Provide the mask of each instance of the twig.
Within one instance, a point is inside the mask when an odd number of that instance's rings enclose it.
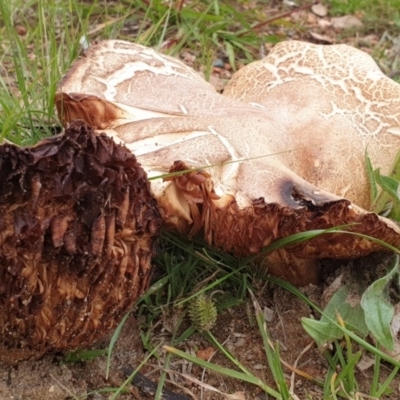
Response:
[[[132,384],[139,388],[146,393],[152,395],[157,391],[157,384],[142,374],[138,372],[133,379],[131,383]],[[191,400],[188,396],[176,393],[164,387],[162,391],[162,400]],[[130,376],[133,370],[133,367],[127,367],[123,369],[125,376]]]
[[[63,389],[66,393],[74,399],[77,400],[79,400],[77,396],[67,387],[57,379],[54,375],[50,373],[50,377],[56,382],[59,387]]]

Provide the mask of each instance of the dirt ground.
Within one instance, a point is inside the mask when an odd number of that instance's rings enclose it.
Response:
[[[110,377],[106,380],[106,356],[100,356],[91,361],[66,363],[63,355],[47,355],[40,360],[20,362],[17,366],[0,365],[0,400],[54,400],[83,399],[104,400],[113,397],[108,393],[100,393],[102,388],[119,387],[126,378],[126,374],[139,364],[146,355],[134,317],[130,317],[127,322],[113,352]],[[302,328],[300,318],[313,316],[311,308],[291,294],[278,287],[267,285],[255,294],[261,306],[273,312],[268,325],[272,339],[280,343],[282,359],[292,366],[300,354],[312,341]],[[274,383],[268,370],[259,330],[252,314],[253,307],[250,301],[245,305],[224,311],[219,317],[213,333],[243,364],[274,388]],[[358,34],[353,25],[351,35],[339,27],[335,27],[330,16],[320,16],[308,9],[286,17],[291,21],[302,25],[305,29],[288,31],[281,25],[271,25],[267,28],[274,34],[319,43],[348,43],[371,53],[377,43],[385,42],[387,56],[381,66],[387,74],[394,76],[390,65],[395,53],[395,43],[389,34],[370,31],[364,35]],[[266,400],[267,396],[253,386],[206,371],[181,360],[172,362],[167,381],[167,388],[172,391],[165,393],[164,398],[172,400],[195,399],[218,400],[228,397],[206,389],[202,395],[201,386],[184,378],[182,374],[191,376],[225,393],[229,393],[232,399]],[[153,359],[140,372],[148,378],[135,379],[136,384],[127,386],[129,393],[121,395],[119,399],[154,399],[149,380],[157,382],[162,366],[163,356],[158,361]],[[316,378],[324,379],[328,362],[314,345],[299,359],[298,368]],[[299,376],[294,376],[294,391],[300,399],[322,399],[322,389]],[[194,334],[181,348],[195,353],[201,351],[213,353],[209,343],[199,334]],[[304,288],[305,293],[317,304],[321,304],[323,291],[339,270],[326,276],[325,281],[321,286]],[[224,83],[230,76],[230,69],[218,65],[213,71],[212,82],[219,89],[223,89]],[[371,381],[372,371],[359,372],[360,391],[366,390]],[[386,399],[400,399],[400,377],[393,387],[394,393]],[[231,367],[223,357],[217,353],[212,357],[212,362]],[[180,57],[189,64],[193,63],[193,55],[183,50]],[[390,369],[383,366],[383,376],[390,373]],[[347,266],[343,263],[342,270],[353,268],[353,264]],[[103,343],[102,349],[109,344],[106,337]],[[288,382],[292,372],[286,370]],[[356,15],[356,20],[361,21],[363,15]],[[271,46],[267,44],[265,48],[266,53]],[[166,333],[160,330],[160,338]],[[280,12],[278,5],[274,12]]]
[[[48,355],[37,361],[20,362],[17,366],[0,365],[0,400],[59,400],[82,399],[105,400],[113,396],[101,390],[110,387],[118,388],[143,359],[145,355],[135,317],[130,317],[127,321],[113,351],[110,375],[106,380],[106,356],[100,356],[90,361],[67,363],[62,355]],[[326,359],[301,326],[301,318],[315,315],[313,310],[302,301],[282,288],[261,281],[255,285],[260,287],[255,294],[268,319],[268,327],[272,340],[280,345],[281,359],[292,366],[297,362],[297,368],[317,379],[324,380],[328,366]],[[170,365],[164,397],[168,400],[188,400],[192,399],[219,400],[227,399],[248,400],[262,400],[269,399],[257,387],[208,371],[182,360],[174,359]],[[246,304],[226,310],[220,314],[212,333],[240,362],[257,376],[273,388],[274,383],[267,365],[261,337],[254,316],[253,307],[250,300]],[[374,256],[355,262],[334,262],[334,269],[328,260],[325,264],[326,272],[322,286],[309,285],[301,290],[312,300],[323,307],[324,291],[338,274],[344,274],[347,280],[363,278],[372,279],[376,274],[377,264],[382,257]],[[140,375],[127,388],[128,392],[117,398],[129,400],[152,399],[165,357],[162,351],[159,359],[152,358],[140,371]],[[196,333],[183,343],[179,348],[200,357],[212,357],[211,361],[222,366],[233,367],[222,355],[215,351],[201,334]],[[293,376],[290,370],[285,368],[286,377],[299,399],[323,399],[322,388],[297,375]],[[367,393],[372,379],[372,368],[357,373],[360,393]],[[152,333],[155,344],[167,344],[172,336],[161,325]],[[384,399],[400,399],[400,376],[391,385],[394,392]],[[204,389],[193,378],[218,390],[223,394]],[[381,377],[387,377],[391,370],[388,365],[383,364]],[[97,347],[104,348],[109,344],[107,338]],[[299,357],[306,348],[305,354]]]
[[[65,363],[61,355],[49,355],[38,361],[21,362],[15,367],[0,365],[0,399],[27,400],[63,400],[79,398],[108,399],[110,394],[95,394],[87,396],[89,392],[110,386],[119,387],[125,378],[124,372],[132,366],[136,367],[143,358],[144,353],[135,320],[132,316],[127,323],[113,353],[111,375],[108,382],[105,378],[106,356],[101,356],[89,362]],[[246,305],[227,310],[219,316],[213,333],[222,344],[248,368],[274,388],[274,385],[267,368],[261,337],[254,316],[253,307],[249,301]],[[274,312],[269,324],[269,329],[272,339],[280,342],[281,356],[286,362],[292,365],[300,354],[312,341],[300,325],[300,318],[312,316],[312,310],[303,302],[283,289],[267,287],[256,295],[262,306]],[[200,398],[201,390],[198,385],[186,380],[179,373],[188,374],[225,393],[236,394],[236,399],[265,399],[258,388],[209,372],[205,372],[199,367],[180,361],[171,365],[174,372],[169,373],[169,388],[176,393],[189,393],[187,399]],[[313,376],[323,378],[328,365],[314,345],[302,358],[298,364],[299,368]],[[306,393],[317,399],[322,399],[321,390],[296,376],[295,383],[295,391],[301,398],[305,398]],[[191,352],[210,351],[210,345],[200,334],[196,334],[184,343],[183,348]],[[153,394],[134,385],[129,387],[131,394],[119,397],[123,399],[153,399]],[[157,381],[160,367],[153,362],[149,363],[140,371],[144,374],[149,374],[149,379]],[[232,368],[222,355],[215,354],[211,362]],[[307,293],[315,299],[321,296],[322,290],[316,287],[307,287]],[[226,397],[206,390],[203,399],[223,399]]]

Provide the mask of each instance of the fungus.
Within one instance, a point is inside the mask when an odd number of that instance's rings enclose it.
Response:
[[[56,98],[57,109],[63,124],[80,118],[95,127],[97,133],[104,133],[123,143],[135,154],[150,178],[152,191],[158,202],[165,226],[190,235],[201,233],[209,243],[240,256],[256,254],[275,240],[312,229],[324,229],[345,224],[353,224],[348,230],[374,237],[395,246],[400,245],[400,230],[396,224],[356,205],[365,206],[366,178],[362,161],[367,145],[375,166],[386,168],[394,145],[399,145],[399,138],[395,135],[398,122],[397,100],[400,86],[387,80],[368,56],[346,46],[325,51],[322,47],[294,42],[280,45],[270,58],[255,64],[254,73],[251,65],[238,72],[225,96],[219,94],[194,71],[178,60],[139,45],[122,41],[101,41],[90,47],[83,58],[75,62],[60,84]],[[385,249],[377,243],[358,236],[344,233],[331,233],[273,252],[265,258],[269,270],[299,285],[318,281],[318,274],[314,261],[323,258],[345,258],[358,257]],[[374,84],[374,90],[370,91],[363,87],[365,83]],[[365,63],[359,72],[356,63],[360,61]]]
[[[400,147],[400,85],[384,75],[375,62],[367,53],[344,44],[326,46],[297,41],[288,41],[277,44],[264,59],[250,64],[237,72],[227,86],[224,95],[246,103],[260,104],[274,120],[274,130],[281,135],[271,137],[275,151],[284,150],[281,144],[286,142],[298,151],[282,153],[281,160],[293,171],[318,187],[350,200],[363,208],[370,207],[370,196],[365,163],[366,150],[374,166],[380,168],[383,174],[388,174],[394,159]]]
[[[14,363],[22,359],[39,357],[48,350],[67,350],[89,345],[100,339],[116,325],[146,288],[150,277],[154,240],[161,224],[157,205],[150,193],[147,177],[131,152],[105,135],[97,135],[82,122],[74,122],[65,133],[42,141],[30,149],[8,144],[0,146],[0,322],[1,329],[0,361]]]

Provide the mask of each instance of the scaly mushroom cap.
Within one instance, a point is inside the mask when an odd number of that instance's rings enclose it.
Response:
[[[328,191],[347,198],[365,209],[370,206],[369,184],[367,180],[365,162],[366,149],[374,167],[379,168],[383,174],[387,174],[400,147],[400,85],[384,75],[374,61],[367,53],[346,45],[337,45],[327,46],[295,41],[278,43],[264,59],[252,63],[235,73],[225,89],[224,95],[247,103],[251,102],[259,104],[266,109],[268,114],[274,114],[279,124],[277,142],[288,143],[294,148],[305,147],[299,151],[283,153],[280,159],[291,169],[308,181]],[[283,147],[276,142],[273,147],[278,151]]]
[[[397,225],[357,207],[345,198],[320,189],[300,177],[296,168],[300,163],[288,165],[287,152],[310,161],[310,169],[316,161],[307,157],[312,148],[304,149],[292,136],[300,133],[296,130],[288,131],[281,120],[291,116],[278,114],[259,103],[241,102],[219,94],[195,72],[180,61],[139,45],[122,41],[104,41],[91,46],[83,58],[75,62],[60,84],[56,98],[58,112],[64,124],[79,117],[116,140],[122,141],[137,157],[152,180],[151,187],[160,207],[165,224],[182,232],[193,234],[202,231],[208,242],[239,255],[257,254],[263,247],[280,238],[303,231],[351,223],[355,223],[351,230],[378,238],[396,246],[400,244],[400,231]],[[270,255],[268,260],[275,273],[297,284],[303,284],[317,279],[317,269],[310,268],[311,260],[329,257],[338,258],[359,257],[382,248],[376,244],[352,235],[334,234],[321,236],[315,239]],[[330,137],[318,144],[321,154],[328,155],[324,146],[330,146]],[[308,146],[308,132],[305,128],[302,133]],[[175,174],[167,178],[155,178],[170,172]],[[357,172],[350,182],[356,181],[361,174]],[[331,178],[336,179],[338,173],[332,169]],[[346,152],[349,161],[352,156]]]
[[[21,359],[41,356],[46,350],[66,350],[88,345],[101,338],[114,327],[146,288],[150,276],[154,239],[161,224],[157,205],[150,192],[146,175],[133,154],[104,135],[97,135],[83,123],[76,122],[62,135],[41,141],[32,148],[22,148],[7,144],[0,146],[0,323],[1,330],[0,349],[0,361],[13,363]]]

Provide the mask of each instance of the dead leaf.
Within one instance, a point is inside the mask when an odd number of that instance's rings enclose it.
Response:
[[[322,301],[324,305],[328,304],[333,295],[342,287],[343,274],[340,274],[324,291],[322,295]]]
[[[332,26],[336,29],[349,29],[353,28],[358,29],[363,28],[363,24],[360,19],[353,15],[347,15],[339,17],[335,17],[331,19]]]
[[[268,307],[264,307],[263,312],[265,320],[269,323],[273,321],[275,314],[274,310]]]
[[[397,304],[395,307],[394,315],[392,320],[391,323],[391,329],[394,337],[397,337],[400,331],[400,304]]]
[[[283,0],[283,4],[284,4],[290,7],[298,7],[298,4],[296,2],[289,0]]]
[[[26,27],[25,27],[21,25],[17,25],[15,28],[16,31],[19,36],[25,36],[27,32],[27,31]]]
[[[215,353],[214,349],[212,347],[208,347],[204,349],[199,349],[196,353],[196,357],[205,361],[208,361]]]
[[[227,82],[217,76],[213,75],[211,75],[210,78],[209,83],[213,85],[218,92],[221,92],[224,88]]]
[[[326,19],[319,19],[318,22],[318,27],[322,29],[323,30],[325,30],[331,27],[332,27],[332,23]]]
[[[316,4],[315,4],[311,7],[311,11],[316,15],[320,17],[325,17],[327,14],[327,10],[326,6],[320,3]]]
[[[333,44],[333,39],[325,35],[323,35],[313,32],[309,32],[312,37],[317,40],[323,43]]]
[[[367,370],[375,364],[375,358],[371,357],[367,355],[363,355],[361,359],[357,364],[357,369],[362,372]]]

